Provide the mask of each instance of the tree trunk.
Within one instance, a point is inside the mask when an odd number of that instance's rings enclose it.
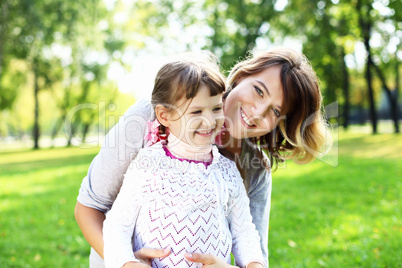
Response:
[[[74,136],[75,136],[76,128],[76,123],[72,123],[71,121],[71,133],[70,131],[68,138],[67,136],[68,141],[66,147],[71,147],[72,143],[71,141]]]
[[[59,131],[63,124],[64,120],[66,116],[64,115],[60,117],[59,117],[56,122],[55,126],[53,128],[51,136],[52,146],[53,147],[55,147],[55,142],[54,140],[59,132]]]
[[[361,0],[358,0],[357,3],[356,8],[358,12],[359,18],[359,22],[363,37],[365,47],[367,54],[367,60],[365,76],[366,78],[369,96],[370,112],[370,117],[372,122],[372,126],[373,134],[377,134],[377,116],[375,106],[374,92],[373,91],[372,80],[371,67],[374,65],[372,59],[371,54],[371,50],[369,42],[371,34],[371,28],[372,24],[370,20],[370,16],[369,14],[372,9],[372,5],[366,5],[367,9],[366,14],[362,14]]]
[[[343,81],[343,89],[345,104],[344,102],[343,113],[343,120],[344,118],[343,124],[343,126],[346,130],[349,124],[349,112],[350,108],[349,97],[349,74],[347,66],[345,60],[345,52],[343,48],[342,51],[342,61]]]
[[[34,99],[35,103],[34,108],[34,119],[33,134],[34,146],[34,150],[39,149],[40,125],[39,127],[39,100],[38,95],[39,91],[38,78],[37,64],[35,60],[34,62],[34,67],[33,65],[34,75]]]
[[[395,127],[395,131],[396,133],[400,133],[399,124],[399,107],[398,103],[399,95],[400,82],[399,84],[400,79],[399,70],[399,63],[398,58],[396,52],[395,53],[395,67],[396,75],[395,80],[396,78],[395,85],[395,92],[394,97],[396,106],[396,110],[395,112],[396,116],[396,120],[394,120]]]
[[[382,71],[377,65],[373,64],[374,67],[382,84],[382,86],[385,91],[389,101],[391,117],[394,122],[394,130],[395,134],[400,132],[399,127],[399,122],[398,95],[398,91],[396,87],[395,92],[392,92],[389,87],[388,87],[386,82],[385,77]],[[397,69],[396,75],[397,80],[398,78],[398,70]],[[398,68],[398,64],[396,64],[397,68]]]
[[[373,89],[372,82],[371,66],[373,66],[373,63],[371,57],[370,52],[367,53],[369,53],[367,57],[366,76],[367,85],[368,87],[370,111],[370,117],[372,122],[372,126],[373,134],[377,134],[377,115],[375,107],[375,102]]]
[[[82,135],[82,143],[85,143],[86,138],[89,131],[89,129],[91,125],[90,123],[85,123],[83,124]]]

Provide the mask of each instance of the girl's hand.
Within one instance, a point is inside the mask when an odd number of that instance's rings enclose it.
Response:
[[[144,267],[151,267],[151,259],[156,258],[162,258],[167,256],[170,254],[171,250],[170,248],[162,249],[143,248],[133,253],[135,257],[135,258],[141,261],[139,262],[141,263],[132,263],[138,266],[130,266],[133,267],[139,267],[137,268]]]
[[[252,262],[246,266],[248,267],[246,268],[263,268],[263,265],[260,263],[256,262]]]
[[[147,268],[152,267],[146,264],[134,262],[129,262],[125,264],[122,268]]]
[[[185,256],[187,260],[194,262],[202,263],[203,264],[202,268],[240,268],[237,266],[233,266],[227,263],[223,260],[222,259],[210,254],[190,253],[185,253]]]

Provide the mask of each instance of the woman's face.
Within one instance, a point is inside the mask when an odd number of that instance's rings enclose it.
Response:
[[[249,76],[240,78],[235,88],[230,92],[225,101],[224,105],[225,125],[230,134],[233,138],[240,139],[263,136],[275,129],[279,121],[282,103],[283,103],[283,89],[280,78],[281,66],[272,66],[259,73],[254,74]]]

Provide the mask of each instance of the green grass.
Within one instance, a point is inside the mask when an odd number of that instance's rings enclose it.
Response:
[[[88,267],[89,246],[81,234],[74,218],[73,212],[81,180],[85,176],[90,162],[99,149],[77,149],[79,148],[67,149],[49,149],[37,151],[21,150],[15,152],[9,151],[0,153],[0,253],[0,267]]]
[[[402,140],[400,135],[388,134],[372,135],[340,132],[338,148],[338,165],[334,167],[320,161],[304,166],[300,166],[290,163],[285,168],[277,170],[273,175],[273,187],[269,244],[271,267],[402,267],[402,228],[401,219],[402,213],[400,205],[402,187]]]
[[[402,190],[400,178],[402,178],[402,140],[400,135],[388,134],[371,135],[365,134],[340,132],[338,149],[334,150],[330,161],[317,161],[309,165],[301,166],[290,163],[273,173],[273,188],[269,243],[270,267],[402,267],[402,232],[400,200]],[[89,246],[82,236],[74,218],[73,211],[81,181],[98,149],[61,148],[36,151],[25,150],[11,151],[0,151],[0,267],[88,267]]]

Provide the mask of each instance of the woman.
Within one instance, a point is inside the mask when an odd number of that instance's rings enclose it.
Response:
[[[284,159],[293,159],[299,163],[311,162],[326,142],[327,129],[320,111],[322,98],[315,73],[304,56],[292,50],[286,49],[277,49],[252,57],[237,64],[230,73],[228,80],[228,89],[224,97],[225,129],[221,132],[219,144],[222,148],[222,153],[236,162],[247,189],[253,221],[259,233],[261,248],[266,259],[268,258],[268,228],[271,192],[271,164],[276,164]],[[99,153],[92,162],[87,175],[82,183],[75,211],[77,221],[86,239],[92,247],[90,262],[92,267],[102,267],[103,247],[102,228],[105,217],[104,213],[110,209],[122,184],[123,176],[128,166],[145,143],[143,138],[147,130],[147,122],[154,119],[151,102],[141,101],[133,105],[115,127],[109,132]],[[169,249],[142,249],[135,253],[136,258],[145,261],[137,267],[148,267],[148,259],[166,256],[170,253]],[[214,256],[193,253],[186,256],[191,261],[200,262],[211,267],[231,267]]]

